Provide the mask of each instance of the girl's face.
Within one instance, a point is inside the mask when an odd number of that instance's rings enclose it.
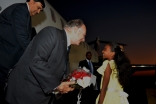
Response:
[[[105,46],[102,52],[103,56],[103,59],[105,59],[111,60],[115,57],[114,56],[115,53],[111,51],[111,49],[110,45],[105,45]]]

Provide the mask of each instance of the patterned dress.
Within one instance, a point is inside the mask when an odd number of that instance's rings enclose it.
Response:
[[[97,69],[98,73],[100,73],[102,76],[100,88],[102,88],[102,84],[103,80],[104,72],[108,63],[109,63],[112,70],[112,72],[110,76],[110,79],[106,93],[103,103],[104,104],[129,104],[127,99],[128,95],[127,93],[123,92],[123,89],[119,82],[117,77],[117,73],[116,66],[114,60],[108,61],[109,60],[105,60],[103,63],[103,65]],[[98,102],[100,94],[99,94],[96,100],[96,104],[98,104]]]

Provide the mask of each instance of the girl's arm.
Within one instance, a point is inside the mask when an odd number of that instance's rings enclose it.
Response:
[[[112,74],[112,71],[110,67],[110,65],[108,62],[105,72],[104,70],[104,75],[102,84],[102,88],[100,92],[100,96],[99,99],[98,104],[102,104],[104,100],[106,93],[107,87],[109,83],[111,72]]]

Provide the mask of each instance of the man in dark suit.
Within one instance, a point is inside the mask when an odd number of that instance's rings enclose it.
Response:
[[[92,85],[82,90],[81,104],[95,104],[95,101],[97,96],[99,92],[99,90],[97,84],[94,86]],[[85,67],[90,70],[90,72],[96,76],[98,75],[97,70],[96,72],[94,64],[91,60],[92,56],[92,54],[89,50],[86,54],[86,59],[79,62],[79,67],[83,68],[84,67]]]
[[[73,90],[74,89],[70,87],[70,85],[76,83],[74,82],[61,82],[62,78],[69,72],[68,55],[68,48],[66,48],[72,44],[79,45],[81,41],[82,42],[85,41],[86,29],[86,28],[82,20],[78,19],[74,20],[72,20],[68,22],[65,26],[63,30],[60,30],[56,28],[50,26],[43,29],[35,36],[28,46],[25,52],[11,72],[9,76],[8,83],[6,99],[10,104],[52,104],[54,96],[53,92],[58,91],[61,93],[68,93],[68,92]]]
[[[0,102],[4,92],[3,88],[4,90],[5,83],[9,70],[16,64],[30,42],[31,38],[31,32],[32,28],[31,23],[31,16],[33,16],[39,13],[45,7],[44,0],[27,0],[27,2],[25,3],[17,3],[12,5],[8,7],[3,11],[1,12],[0,17]]]

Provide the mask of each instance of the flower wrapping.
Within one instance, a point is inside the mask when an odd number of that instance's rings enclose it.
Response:
[[[78,99],[77,104],[80,104],[81,101],[80,101],[82,93],[81,94],[82,89],[83,89],[91,85],[92,83],[94,87],[96,83],[96,76],[95,76],[91,73],[90,72],[87,68],[83,67],[84,68],[78,68],[73,71],[66,76],[62,81],[75,81],[76,83],[72,85],[69,86],[72,87],[75,89],[79,89],[79,92],[77,98],[78,96]],[[59,92],[58,90],[56,93],[56,98],[58,99],[62,96]]]
[[[96,78],[92,73],[91,74],[89,70],[84,67],[82,68],[75,69],[74,71],[73,71],[68,75],[67,76],[64,80],[63,78],[63,81],[73,81],[77,82],[73,85],[70,86],[76,89],[83,89],[89,86],[93,83],[93,85],[95,85],[96,79]]]

